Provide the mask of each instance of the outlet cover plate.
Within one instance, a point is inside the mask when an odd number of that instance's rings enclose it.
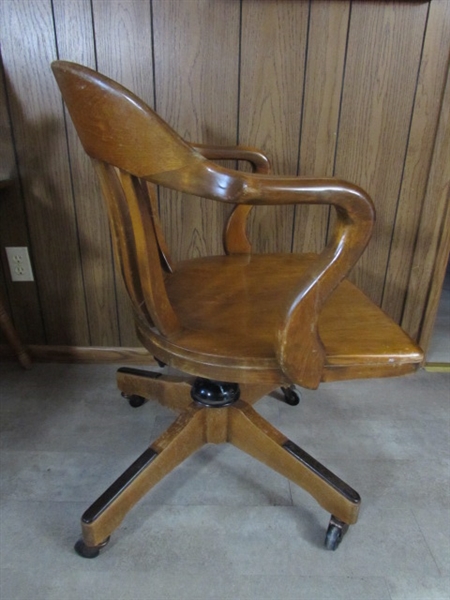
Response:
[[[33,273],[27,247],[7,247],[5,248],[11,275],[12,282],[19,282],[34,281]]]

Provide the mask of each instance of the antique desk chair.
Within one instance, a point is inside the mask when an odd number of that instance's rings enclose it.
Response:
[[[59,61],[51,66],[85,151],[92,158],[106,202],[115,251],[132,305],[139,339],[155,358],[188,374],[185,378],[125,368],[118,371],[118,386],[137,406],[146,398],[154,399],[180,413],[175,421],[82,515],[82,537],[74,547],[84,557],[96,557],[130,509],[163,477],[204,444],[230,442],[305,489],[332,515],[325,540],[326,548],[334,550],[350,524],[356,523],[361,499],[355,491],[273,427],[251,407],[260,398],[281,386],[289,403],[296,404],[294,384],[315,390],[321,382],[400,375],[414,371],[422,360],[421,350],[404,332],[345,277],[361,255],[370,238],[375,216],[369,195],[356,186],[339,180],[272,176],[267,158],[255,149],[208,147],[186,143],[138,97],[105,76],[77,64]],[[235,205],[224,234],[225,255],[171,262],[159,220],[155,189],[156,185]],[[246,236],[246,219],[253,205],[303,204],[333,205],[337,216],[330,242],[320,254],[251,254],[251,246]],[[253,174],[219,167],[213,159],[248,160],[253,166]]]

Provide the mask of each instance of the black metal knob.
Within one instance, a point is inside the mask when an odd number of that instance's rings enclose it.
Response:
[[[197,378],[194,383],[191,389],[191,396],[193,400],[206,406],[213,407],[219,407],[231,404],[239,400],[240,394],[240,389],[238,384],[234,383],[222,382],[201,378]]]

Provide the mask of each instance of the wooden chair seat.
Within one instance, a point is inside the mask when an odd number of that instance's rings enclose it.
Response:
[[[161,338],[144,323],[137,325],[146,342],[153,343],[156,353],[170,352],[173,364],[188,371],[205,376],[248,382],[254,381],[280,383],[286,382],[276,356],[276,333],[283,323],[284,311],[289,304],[307,267],[317,258],[314,254],[295,255],[289,254],[216,256],[183,261],[177,264],[176,271],[167,277],[166,284],[169,298],[177,314],[181,316],[182,332],[167,340]],[[319,334],[325,349],[326,361],[322,381],[329,381],[344,378],[349,379],[364,376],[366,369],[378,369],[380,376],[394,375],[413,370],[422,357],[420,349],[394,322],[363,293],[348,280],[344,280],[326,301],[319,318]]]

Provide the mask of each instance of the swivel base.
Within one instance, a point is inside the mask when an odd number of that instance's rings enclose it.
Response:
[[[159,401],[181,413],[174,423],[135,460],[132,464],[84,513],[81,521],[83,538],[76,543],[75,549],[80,556],[87,558],[95,558],[108,542],[110,536],[134,505],[164,477],[187,458],[207,443],[230,443],[265,464],[301,487],[313,496],[322,507],[332,515],[325,542],[326,549],[336,550],[349,525],[357,521],[361,498],[353,489],[293,442],[288,439],[255,411],[250,404],[271,391],[263,386],[247,386],[200,379],[189,381],[161,375],[157,378],[123,370],[118,372],[119,388],[127,395],[138,394],[151,399],[155,392],[160,392]],[[248,395],[249,403],[240,399],[241,393],[244,398]]]

